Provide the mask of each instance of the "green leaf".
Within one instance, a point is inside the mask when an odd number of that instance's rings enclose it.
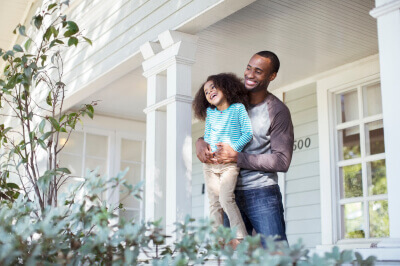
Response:
[[[77,24],[75,22],[71,21],[67,21],[67,29],[75,34],[75,33],[79,32],[79,28]]]
[[[47,149],[47,147],[45,143],[42,139],[37,139],[37,141],[41,147],[45,150]]]
[[[68,46],[72,46],[73,45],[77,46],[78,42],[78,39],[75,37],[70,37],[68,41]]]
[[[88,38],[84,37],[82,38],[92,46],[92,41]]]
[[[43,55],[40,57],[42,61],[41,62],[42,67],[47,59],[47,55]]]
[[[23,51],[22,47],[18,44],[16,44],[13,46],[13,50],[17,52],[23,52]]]
[[[50,106],[52,106],[52,99],[51,90],[46,98],[46,103]]]
[[[39,125],[39,132],[43,134],[45,125],[46,125],[46,121],[44,118]]]
[[[26,51],[27,50],[28,50],[32,42],[32,40],[30,37],[25,43],[24,46]]]
[[[49,11],[55,7],[56,5],[57,7],[57,3],[54,3],[49,5],[47,10]]]
[[[57,172],[61,172],[67,174],[71,174],[70,170],[67,168],[57,168],[56,170]]]
[[[49,131],[51,132],[47,132],[42,135],[39,139],[44,141],[45,140],[53,134],[53,132]]]
[[[38,185],[41,190],[43,191],[47,190],[48,187],[50,183],[51,179],[55,174],[55,172],[51,170],[47,170],[44,174],[43,176],[39,177],[38,181]]]
[[[25,30],[25,25],[24,27],[23,25],[19,27],[19,31],[20,35],[21,35],[26,37],[27,36]]]
[[[41,15],[38,15],[33,18],[34,22],[34,26],[38,29],[40,28],[42,24],[43,18]]]
[[[49,27],[46,31],[43,37],[44,40],[45,38],[48,42],[52,34],[51,27]]]
[[[16,190],[20,189],[18,185],[14,183],[8,183],[5,185],[9,188],[14,189],[18,189]]]
[[[50,122],[57,132],[58,130],[59,132],[60,126],[56,119],[52,117],[50,117],[48,118]]]
[[[51,26],[50,29],[55,38],[58,36],[59,32],[54,26]]]

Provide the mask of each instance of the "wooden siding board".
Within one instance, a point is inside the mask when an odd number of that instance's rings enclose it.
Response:
[[[208,0],[202,1],[184,0],[182,1],[169,1],[165,2],[159,1],[147,1],[134,12],[124,19],[124,21],[113,25],[112,29],[98,40],[94,42],[93,47],[83,50],[80,55],[72,58],[65,64],[65,79],[67,83],[71,85],[70,93],[77,90],[90,82],[94,79],[104,74],[127,58],[138,52],[140,45],[149,40],[156,40],[158,35],[168,29],[174,29],[183,22],[196,14],[218,2],[217,0]],[[149,7],[147,13],[141,9],[147,6],[156,6],[161,3],[165,3],[159,8],[157,7],[153,10]],[[90,20],[98,20],[96,14],[90,13],[91,17]],[[137,18],[141,19],[139,22],[133,25]],[[90,28],[85,29],[90,33]],[[105,7],[103,1],[101,6]]]
[[[310,107],[312,108],[305,109],[301,111],[295,112],[297,113],[292,114],[292,120],[293,124],[295,127],[306,123],[314,122],[318,120],[318,116],[317,107]]]
[[[79,57],[80,61],[72,63],[75,67],[88,60],[94,65],[103,61],[105,57],[112,55],[115,51],[136,40],[158,24],[159,24],[171,15],[170,11],[173,10],[176,12],[183,7],[178,6],[178,10],[174,8],[176,4],[172,1],[164,1],[163,2],[155,1],[148,1],[149,4],[141,6],[137,11],[123,19],[128,23],[123,23],[120,21],[113,25],[112,30],[106,31],[106,34],[103,34],[95,41],[94,46],[97,42],[99,47],[94,47],[93,52],[89,52],[87,56]],[[69,62],[66,62],[66,69],[70,69],[73,71],[64,73],[66,77],[70,74],[75,72]],[[183,5],[189,4],[191,0],[179,1]],[[89,70],[92,66],[88,66],[83,72]],[[141,43],[136,46],[138,47],[143,43]],[[100,53],[96,51],[103,51]]]
[[[314,204],[312,205],[302,206],[298,206],[290,207],[286,208],[286,217],[285,215],[286,222],[293,221],[301,220],[314,219],[320,219],[321,217],[320,212],[320,208],[321,208],[320,204]]]
[[[317,191],[305,191],[297,193],[287,194],[286,197],[286,206],[289,207],[301,206],[319,204],[320,202],[320,195],[319,190]]]
[[[293,154],[291,166],[285,176],[285,205],[287,229],[287,235],[290,242],[299,237],[305,239],[306,244],[312,247],[321,242],[320,197],[319,157],[318,124],[316,88],[316,84],[312,83],[285,93],[285,102],[291,111],[294,128],[295,141],[296,148]],[[305,148],[305,140],[310,139],[310,145]]]
[[[286,224],[286,230],[287,234],[303,234],[316,233],[320,233],[321,231],[321,223],[320,219],[303,219],[305,220],[292,221],[288,221]]]
[[[296,113],[299,111],[305,110],[310,108],[312,107],[316,107],[317,105],[317,101],[316,94],[312,94],[298,99],[286,104],[289,109],[291,113]]]
[[[312,233],[308,234],[290,234],[287,236],[289,244],[289,245],[297,243],[301,238],[302,243],[304,244],[306,248],[314,248],[321,243],[321,234],[319,233]]]
[[[285,93],[285,103],[287,104],[291,102],[299,99],[312,94],[316,94],[316,83],[312,83],[304,86],[291,91],[287,93]]]
[[[299,125],[295,127],[294,135],[295,139],[302,138],[309,136],[315,136],[318,131],[318,124],[315,120],[311,122]],[[316,138],[312,144],[314,145],[318,138]]]
[[[318,148],[314,148],[316,149],[310,149],[302,151],[299,151],[297,156],[293,156],[291,166],[294,166],[307,163],[314,162],[318,162],[319,160]],[[290,171],[291,171],[290,167],[289,170]]]
[[[286,182],[286,186],[285,190],[286,194],[296,193],[299,192],[306,191],[319,190],[320,184],[319,180],[319,176],[310,176],[312,177],[301,178],[303,179],[290,180]]]
[[[320,174],[319,167],[319,162],[313,162],[311,163],[295,165],[291,165],[288,173],[286,173],[286,180],[299,179],[311,176],[315,176]]]

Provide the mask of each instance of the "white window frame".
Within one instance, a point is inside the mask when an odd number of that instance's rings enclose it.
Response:
[[[107,137],[108,141],[107,142],[108,147],[107,148],[108,152],[106,160],[106,164],[107,170],[106,174],[108,178],[112,177],[114,170],[113,165],[112,154],[114,153],[113,149],[115,140],[115,135],[114,131],[105,129],[99,127],[93,126],[84,126],[79,128],[77,127],[71,134],[78,133],[83,133],[83,148],[80,155],[81,157],[81,165],[82,163],[81,173],[77,174],[82,177],[73,177],[70,179],[77,181],[83,181],[83,178],[86,174],[86,166],[85,162],[86,156],[86,144],[87,134],[103,136]],[[110,199],[113,192],[108,189],[105,194],[106,200]],[[62,151],[61,154],[76,156],[77,154]]]
[[[116,175],[120,169],[119,168],[122,161],[121,158],[121,140],[124,139],[135,141],[139,141],[142,143],[142,147],[141,162],[136,162],[141,165],[141,175],[140,179],[141,181],[145,180],[145,151],[146,145],[145,138],[138,134],[134,134],[131,132],[117,131],[115,139],[116,141],[116,148],[114,164],[115,166],[114,174]],[[145,204],[144,199],[145,199],[144,190],[143,186],[142,199],[140,202],[140,207],[139,211],[140,215],[140,220],[144,219]],[[112,199],[119,203],[119,192],[114,194],[116,196]],[[125,209],[130,210],[138,210],[135,208],[124,207]]]
[[[337,93],[351,89],[361,87],[368,84],[378,83],[380,79],[379,73],[375,73],[370,75],[364,75],[358,79],[356,74],[349,82],[342,82],[342,85],[328,87],[335,78],[339,79],[344,76],[352,73],[341,73],[336,76],[328,78],[322,82],[317,83],[318,114],[320,153],[320,160],[321,216],[321,245],[345,245],[349,248],[355,248],[368,247],[377,240],[372,238],[364,239],[340,239],[340,215],[338,206],[339,184],[337,178],[337,164],[338,154],[336,146],[337,131],[336,122],[336,115],[334,111],[334,98]],[[364,132],[360,129],[360,143],[362,144],[365,138],[361,136]],[[367,185],[364,182],[363,186]]]
[[[331,121],[331,126],[334,131],[335,162],[334,169],[335,171],[334,178],[336,182],[335,186],[337,189],[334,196],[337,198],[335,205],[337,216],[338,234],[337,238],[339,243],[355,242],[370,240],[367,242],[376,242],[381,240],[384,238],[371,238],[369,230],[370,226],[369,201],[388,200],[387,194],[383,195],[376,195],[368,196],[368,188],[367,171],[366,167],[368,162],[379,160],[386,159],[386,154],[366,155],[366,143],[365,124],[376,121],[383,120],[383,114],[374,115],[366,118],[363,112],[364,108],[364,102],[362,96],[364,92],[362,92],[363,88],[367,86],[379,83],[379,79],[368,81],[369,82],[360,83],[359,85],[338,90],[332,92],[332,105],[330,109],[333,110],[337,108],[335,97],[339,94],[348,91],[356,91],[357,93],[359,106],[358,107],[358,119],[337,125],[337,111],[333,113],[333,121]],[[340,212],[341,205],[355,202],[362,202],[363,206],[365,238],[363,239],[341,239],[341,232],[344,230],[342,222],[341,211]],[[339,167],[361,164],[362,170],[362,186],[363,196],[354,198],[350,198],[340,199],[340,182],[339,178],[340,172]],[[353,126],[359,126],[360,142],[360,152],[361,156],[357,158],[345,160],[339,160],[340,156],[338,146],[338,131]]]

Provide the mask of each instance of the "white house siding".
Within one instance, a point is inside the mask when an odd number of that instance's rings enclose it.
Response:
[[[199,122],[192,125],[192,139],[193,143],[192,150],[193,154],[192,158],[192,216],[197,219],[204,218],[205,214],[204,208],[205,196],[205,191],[203,192],[204,176],[203,178],[202,163],[198,159],[196,155],[196,149],[195,144],[198,138],[204,135],[204,122]]]
[[[83,45],[69,51],[66,56],[65,69],[66,83],[70,85],[70,93],[76,92],[81,88],[105,74],[123,62],[136,56],[140,61],[139,47],[148,40],[156,40],[158,35],[166,30],[173,29],[218,2],[217,0],[205,0],[201,1],[187,0],[176,1],[160,0],[126,0],[106,1],[76,0],[71,3],[70,19],[74,20],[80,25],[80,29],[84,29],[84,34],[93,41],[93,46]],[[116,76],[126,74],[122,71],[117,71]]]
[[[315,82],[285,93],[284,100],[291,112],[294,128],[295,142],[295,148],[291,165],[285,179],[285,203],[287,234],[289,243],[294,244],[300,237],[307,247],[314,247],[321,242],[320,199],[319,159],[318,126],[317,107],[316,86]]]

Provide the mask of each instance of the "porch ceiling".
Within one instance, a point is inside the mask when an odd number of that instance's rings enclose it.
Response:
[[[237,73],[241,76],[252,54],[262,50],[270,50],[277,54],[281,62],[281,68],[276,80],[271,83],[271,90],[275,89],[353,61],[378,53],[377,32],[376,20],[369,15],[369,11],[374,8],[374,0],[354,0],[350,1],[334,0],[320,0],[316,1],[304,0],[259,0],[223,20],[200,32],[197,62],[194,71],[194,84],[199,84],[208,74],[229,71]]]
[[[378,53],[376,25],[376,20],[369,15],[369,11],[374,8],[374,0],[354,0],[350,1],[334,0],[259,0],[224,19],[197,33],[199,37],[197,59],[193,69],[193,95],[208,75],[221,72],[233,72],[241,76],[252,54],[261,50],[270,50],[275,52],[281,60],[281,68],[277,78],[271,85],[271,91],[278,88],[359,59]],[[99,113],[115,115],[121,114],[125,117],[130,117],[134,119],[145,120],[145,116],[142,111],[145,107],[146,80],[141,76],[142,68],[132,71],[130,78],[123,78],[109,86],[91,98],[103,100],[98,109]]]

